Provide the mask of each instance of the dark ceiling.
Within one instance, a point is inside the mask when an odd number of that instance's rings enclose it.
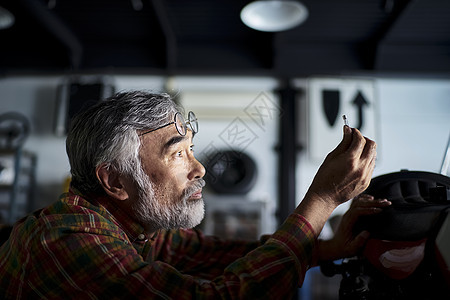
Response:
[[[327,73],[336,74],[361,72],[368,73],[413,73],[450,74],[450,0],[301,0],[309,10],[309,17],[306,22],[294,29],[280,33],[259,32],[246,27],[239,19],[240,10],[251,1],[222,0],[0,0],[0,5],[15,14],[16,22],[11,28],[0,30],[0,74],[61,72],[104,73],[185,74],[266,75],[280,77],[292,77]]]

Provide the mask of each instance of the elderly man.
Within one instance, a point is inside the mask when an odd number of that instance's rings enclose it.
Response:
[[[369,184],[376,157],[375,143],[361,135],[359,131],[345,126],[342,142],[325,159],[302,202],[273,235],[267,236],[256,242],[228,241],[206,236],[192,228],[200,223],[204,215],[202,192],[205,170],[194,156],[193,136],[198,130],[196,117],[191,111],[185,121],[180,108],[167,95],[142,92],[125,92],[116,95],[89,108],[74,119],[67,138],[67,152],[70,162],[72,178],[70,191],[53,204],[17,221],[9,239],[0,249],[0,294],[7,299],[55,299],[132,299],[251,298],[288,299],[302,283],[306,271],[321,259],[332,259],[355,254],[365,241],[366,232],[353,237],[351,227],[358,215],[374,213],[390,203],[364,195],[354,201],[334,239],[320,242],[317,237],[330,214],[338,205],[360,194]]]

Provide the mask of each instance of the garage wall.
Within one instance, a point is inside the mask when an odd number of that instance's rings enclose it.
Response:
[[[374,175],[397,171],[401,169],[420,170],[435,172],[439,171],[450,132],[450,79],[411,79],[375,78],[379,113],[378,121],[379,129],[378,139],[379,149],[379,157]],[[200,155],[212,141],[218,146],[224,141],[218,136],[228,126],[235,116],[240,116],[251,125],[258,137],[249,151],[258,161],[263,174],[251,194],[256,198],[264,198],[276,204],[276,153],[272,150],[277,140],[277,120],[273,119],[269,126],[263,129],[250,120],[244,110],[264,92],[276,102],[277,100],[270,91],[276,86],[276,81],[265,79],[254,79],[248,80],[225,78],[193,78],[181,80],[175,84],[163,77],[145,76],[114,76],[116,90],[143,89],[161,91],[167,86],[176,92],[194,95],[200,92],[209,97],[205,103],[210,103],[207,114],[216,114],[217,117],[205,115],[200,124],[202,134],[198,136],[196,152]],[[65,150],[65,139],[54,135],[54,116],[57,100],[57,87],[65,77],[62,76],[32,77],[12,77],[0,79],[0,113],[8,111],[18,111],[27,116],[32,124],[32,132],[25,145],[26,149],[35,152],[38,156],[37,174],[38,192],[37,206],[43,206],[55,200],[62,190],[64,179],[68,176],[69,168]],[[297,169],[297,194],[299,203],[320,164],[309,159],[305,152],[300,152]],[[307,128],[304,101],[299,101],[300,135],[305,137]],[[218,119],[217,115],[221,115],[226,107],[239,114]],[[237,101],[230,100],[229,104],[222,103],[224,99],[241,99]],[[211,103],[219,100],[221,104],[215,107]],[[187,101],[187,106],[191,105],[195,105]]]

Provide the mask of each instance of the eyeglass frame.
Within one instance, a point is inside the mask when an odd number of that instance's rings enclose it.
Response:
[[[188,118],[187,122],[186,120],[180,112],[177,112],[174,116],[174,120],[155,129],[152,129],[144,132],[138,135],[138,136],[142,136],[144,135],[155,131],[166,127],[172,124],[175,124],[175,128],[176,128],[178,133],[182,136],[184,136],[187,134],[188,124],[194,136],[198,131],[198,119],[195,114],[194,112],[190,111],[188,113]],[[182,133],[177,125],[177,116],[179,116],[179,117],[182,122],[184,129],[184,134]],[[191,124],[195,124],[194,126]]]

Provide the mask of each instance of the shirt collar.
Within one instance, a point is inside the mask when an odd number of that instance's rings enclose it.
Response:
[[[72,193],[78,195],[84,198],[88,201],[95,205],[102,206],[110,216],[114,223],[118,226],[124,231],[131,243],[140,242],[146,242],[149,238],[149,234],[145,232],[144,227],[137,222],[127,213],[118,207],[115,203],[114,199],[106,195],[97,196],[91,195],[84,195],[75,188],[71,186],[70,191]],[[154,234],[150,234],[150,238],[152,238]]]

